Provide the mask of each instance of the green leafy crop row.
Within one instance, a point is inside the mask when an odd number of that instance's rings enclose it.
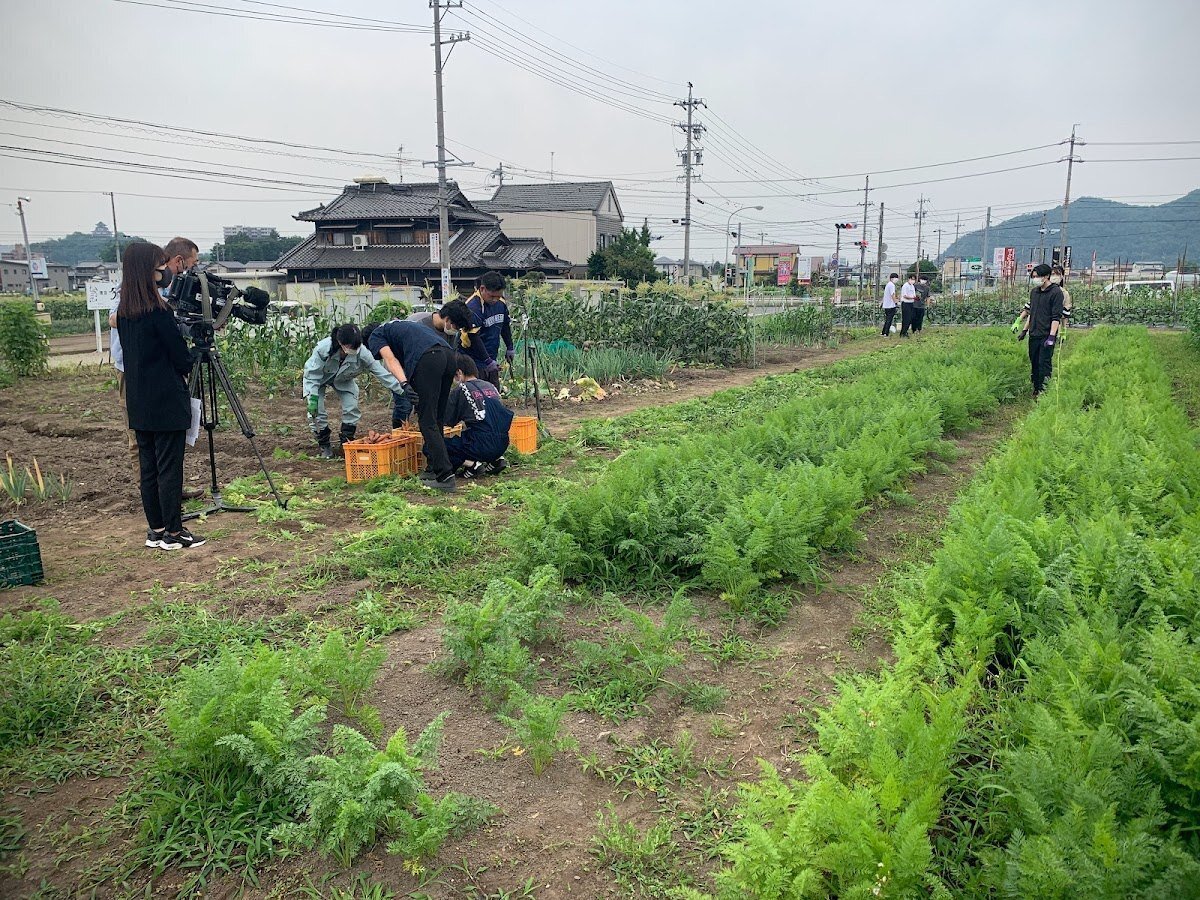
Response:
[[[942,549],[901,594],[894,663],[880,674],[847,682],[818,724],[820,751],[807,760],[805,781],[784,780],[766,763],[761,783],[744,789],[740,811],[742,834],[719,881],[723,898],[881,897],[1194,897],[1200,873],[1200,459],[1196,433],[1171,397],[1171,385],[1144,332],[1107,328],[1089,336],[1061,366],[1033,413],[952,510]]]
[[[616,459],[592,485],[567,495],[544,495],[529,503],[508,536],[518,563],[528,569],[551,563],[568,579],[588,579],[619,586],[653,587],[683,578],[719,589],[735,610],[771,619],[779,614],[761,588],[780,577],[814,579],[820,550],[849,546],[855,538],[853,523],[865,501],[922,468],[926,457],[943,449],[945,436],[1019,391],[1023,359],[1010,342],[996,333],[971,333],[940,347],[882,358],[859,379],[760,410],[761,416],[736,427],[695,425],[686,438],[633,450]]]

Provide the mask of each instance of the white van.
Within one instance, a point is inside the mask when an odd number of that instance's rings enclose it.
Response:
[[[1130,280],[1111,283],[1104,288],[1104,293],[1126,295],[1137,293],[1173,293],[1175,289],[1174,281],[1164,279],[1153,279],[1151,280]]]

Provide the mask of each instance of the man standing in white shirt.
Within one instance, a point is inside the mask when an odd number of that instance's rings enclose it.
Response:
[[[901,293],[901,329],[900,333],[901,337],[907,337],[913,321],[913,313],[917,299],[916,282],[916,276],[914,272],[908,279],[902,288]]]
[[[896,287],[899,277],[898,273],[892,273],[884,289],[883,299],[881,304],[885,314],[885,320],[882,331],[884,337],[890,336],[897,308],[896,293]]]

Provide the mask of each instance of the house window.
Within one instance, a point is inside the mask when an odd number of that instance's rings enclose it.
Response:
[[[343,231],[337,231],[332,233],[332,244],[339,246],[343,246],[350,243],[347,236],[347,233]]]

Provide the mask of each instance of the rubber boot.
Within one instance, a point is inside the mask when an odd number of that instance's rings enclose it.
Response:
[[[331,444],[331,431],[329,427],[324,427],[316,436],[318,447],[318,454],[321,459],[333,459],[333,454]]]
[[[344,446],[345,444],[354,440],[356,432],[356,425],[348,425],[344,424],[340,426],[339,439],[340,444]]]

